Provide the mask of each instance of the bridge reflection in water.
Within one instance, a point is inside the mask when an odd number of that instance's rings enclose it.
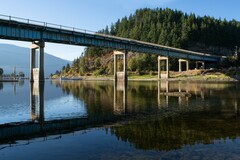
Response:
[[[38,82],[33,82],[35,83],[30,83],[30,107],[31,119],[34,121],[43,122],[44,120],[44,83]]]
[[[45,82],[34,82],[30,84],[30,117],[31,121],[2,124],[0,124],[0,143],[6,143],[10,141],[14,141],[20,139],[26,139],[37,137],[42,137],[53,134],[58,134],[62,132],[71,132],[79,129],[86,126],[93,126],[107,122],[115,122],[118,117],[125,114],[126,110],[127,101],[126,90],[127,87],[123,81],[123,85],[115,82],[116,84],[114,88],[114,95],[111,96],[115,98],[116,102],[110,106],[114,106],[112,110],[114,114],[106,110],[102,113],[96,114],[97,109],[91,110],[93,107],[88,110],[88,116],[74,117],[70,117],[63,119],[50,120],[46,121],[44,115],[44,94]],[[64,89],[64,85],[68,85],[68,83],[63,84],[58,82],[55,84],[62,87],[63,91]],[[16,94],[16,85],[14,85],[15,90],[14,94]],[[71,90],[74,97],[74,90]]]
[[[163,107],[167,107],[169,104],[169,97],[177,97],[178,99],[179,106],[188,106],[188,101],[190,96],[191,98],[191,93],[189,93],[188,84],[183,83],[180,81],[177,83],[171,84],[172,86],[170,89],[169,82],[170,81],[158,81],[158,105],[160,108]]]
[[[114,81],[114,112],[115,114],[119,114],[121,115],[126,113],[127,111],[127,86],[126,81],[118,81],[120,82]]]
[[[127,85],[124,83],[101,83],[101,84],[90,82],[71,82],[67,81],[61,83],[57,81],[52,85],[61,86],[62,90],[72,94],[76,98],[83,101],[87,104],[87,116],[57,120],[46,121],[44,117],[44,83],[32,83],[30,87],[30,116],[32,121],[0,125],[0,143],[4,143],[21,139],[27,139],[37,137],[44,137],[48,135],[57,134],[64,132],[72,132],[88,126],[95,126],[100,124],[113,123],[119,120],[129,121],[124,115],[130,115],[136,113],[150,113],[154,112],[159,113],[155,119],[158,125],[154,121],[150,122],[146,114],[141,118],[143,119],[147,117],[148,121],[141,123],[133,123],[129,125],[124,125],[120,127],[111,127],[111,133],[124,140],[127,140],[139,148],[146,149],[166,149],[177,148],[185,144],[194,144],[194,142],[210,142],[215,139],[230,137],[236,138],[239,135],[238,130],[240,127],[238,120],[239,111],[238,104],[238,93],[236,89],[233,93],[231,89],[235,85],[194,83],[184,82],[174,82],[162,81],[150,83],[131,82]],[[178,110],[190,108],[193,114],[186,116],[178,116],[162,117],[160,111],[165,108],[174,108]],[[218,128],[220,125],[225,126],[226,132],[222,133]],[[232,129],[234,132],[227,132],[228,129]],[[223,92],[217,96],[216,92]],[[232,101],[228,101],[230,96]],[[201,112],[195,112],[196,110]]]

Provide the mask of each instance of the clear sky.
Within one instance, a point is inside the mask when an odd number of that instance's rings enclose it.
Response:
[[[190,13],[194,13],[201,16],[206,15],[212,16],[212,17],[230,20],[233,19],[240,21],[240,16],[239,12],[240,4],[240,0],[41,0],[37,1],[29,0],[0,0],[0,14],[13,16],[36,20],[68,26],[90,30],[97,31],[102,29],[121,18],[135,12],[136,9],[148,7],[149,8],[156,8],[158,7],[175,9]],[[61,58],[71,60],[80,56],[83,51],[84,47],[56,44],[47,43],[44,51]],[[13,44],[24,47],[29,47],[31,43],[1,40],[0,43],[6,43]]]

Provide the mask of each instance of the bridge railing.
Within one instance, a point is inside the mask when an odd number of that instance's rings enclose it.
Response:
[[[51,23],[45,22],[34,20],[22,18],[12,16],[4,15],[0,14],[0,19],[16,22],[25,23],[31,25],[38,25],[40,26],[53,28],[66,30],[76,32],[80,32],[92,34],[96,34],[102,36],[115,38],[123,40],[132,41],[136,41],[127,38],[119,37],[111,35],[101,33],[94,31],[72,27]]]
[[[69,30],[67,31],[81,32],[93,34],[97,33],[95,31],[91,31],[86,29],[82,29],[73,27],[66,26],[57,24],[44,22],[35,20],[28,19],[11,16],[5,15],[0,14],[0,19],[7,20],[11,22],[12,21],[29,24],[30,25],[39,25],[45,27],[49,27],[58,29]],[[103,33],[102,35],[104,35]]]
[[[33,20],[22,18],[12,16],[2,15],[0,13],[0,18],[5,20],[14,21],[25,23],[29,24],[33,24],[38,25],[45,26],[45,22],[44,22]]]

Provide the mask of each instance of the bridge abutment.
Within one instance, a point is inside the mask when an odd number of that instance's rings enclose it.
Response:
[[[128,79],[127,74],[127,59],[128,51],[125,51],[125,53],[123,52],[118,51],[114,51],[114,80],[117,81],[123,81],[127,82]],[[123,71],[118,72],[118,64],[117,66],[118,62],[117,64],[118,58],[118,56],[122,56],[123,58]]]
[[[45,45],[44,41],[37,41],[39,42],[34,42],[31,44],[30,57],[30,82],[38,81],[40,82],[44,82],[44,49]],[[38,58],[38,68],[36,65],[36,50],[39,49]]]
[[[158,79],[168,79],[169,77],[169,58],[167,57],[158,56]],[[161,63],[162,65],[162,61],[165,61],[165,63],[163,63],[164,64],[164,68],[166,69],[162,70],[166,72],[165,73],[161,73],[162,71],[161,67],[162,67]]]

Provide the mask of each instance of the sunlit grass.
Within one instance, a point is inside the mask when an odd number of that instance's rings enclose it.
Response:
[[[238,78],[240,76],[240,72],[236,71],[228,70],[216,71],[218,70],[191,70],[187,71],[180,72],[176,71],[170,71],[169,73],[170,77],[169,78],[173,80],[217,80],[215,81],[222,80],[227,80],[225,81],[237,80],[237,76]],[[158,78],[157,72],[156,71],[154,72],[147,73],[149,72],[147,72],[141,75],[138,74],[133,72],[128,72],[128,79],[131,80],[157,80]],[[85,80],[96,80],[100,79],[102,80],[106,79],[107,80],[114,79],[114,75],[101,75],[87,74],[83,76],[77,75],[65,75],[62,77],[71,78],[77,77],[81,78]],[[59,77],[55,75],[51,78],[57,78]]]

